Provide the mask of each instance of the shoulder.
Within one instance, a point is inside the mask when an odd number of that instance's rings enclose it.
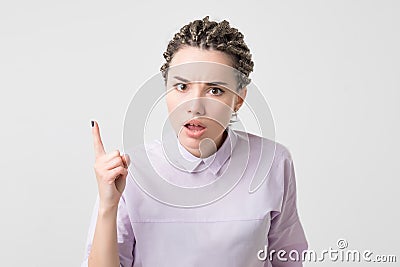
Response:
[[[285,145],[272,139],[260,136],[256,134],[244,131],[238,130],[234,130],[239,139],[244,141],[248,140],[252,153],[258,150],[265,154],[272,155],[275,163],[278,164],[287,161],[292,161],[292,156],[289,148]]]

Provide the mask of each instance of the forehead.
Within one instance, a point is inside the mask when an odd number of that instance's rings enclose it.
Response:
[[[182,78],[188,81],[197,82],[219,83],[224,84],[225,87],[235,89],[237,84],[236,74],[238,71],[232,67],[231,58],[223,52],[214,50],[207,50],[194,47],[183,47],[172,58],[168,72],[168,83],[172,82],[178,78]]]
[[[175,53],[170,63],[170,67],[171,66],[193,62],[205,61],[217,63],[229,66],[233,66],[231,58],[225,53],[221,51],[210,49],[208,50],[190,46],[183,46]]]

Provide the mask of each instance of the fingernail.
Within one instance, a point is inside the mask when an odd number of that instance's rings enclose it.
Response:
[[[91,121],[91,126],[94,127],[94,121]]]

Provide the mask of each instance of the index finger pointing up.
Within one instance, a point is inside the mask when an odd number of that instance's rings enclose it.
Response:
[[[96,121],[92,121],[92,131],[94,143],[94,146],[95,156],[98,157],[105,154],[105,152],[103,144],[101,139],[100,132],[98,125]]]

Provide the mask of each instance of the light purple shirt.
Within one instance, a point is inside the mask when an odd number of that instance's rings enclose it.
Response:
[[[228,168],[245,169],[237,183],[225,196],[210,204],[192,208],[184,208],[167,205],[146,193],[132,177],[142,173],[146,177],[147,168],[135,161],[135,152],[126,151],[132,160],[126,186],[119,203],[117,219],[117,239],[121,266],[147,267],[166,266],[202,266],[231,267],[302,266],[301,261],[290,261],[288,253],[294,250],[300,254],[309,247],[296,209],[296,185],[293,161],[287,148],[277,142],[252,134],[227,128],[228,136],[217,152],[207,158],[197,158],[187,151],[176,139],[175,144],[180,153],[174,153],[173,159],[166,159],[161,141],[156,141],[145,148],[157,172],[170,183],[183,187],[197,187],[216,182]],[[253,193],[249,193],[249,187],[255,174],[265,161],[259,162],[260,151],[271,158],[268,175]],[[87,266],[87,259],[91,248],[97,217],[99,199],[97,198],[91,220],[84,259],[81,266]],[[234,155],[240,155],[243,144],[249,148],[248,160],[243,161],[246,167],[229,164]],[[273,250],[277,252],[283,248],[287,253],[281,257],[288,260],[278,260],[275,253],[272,264],[268,257],[264,260],[259,260],[260,250],[267,250],[267,255]],[[170,163],[182,163],[188,171],[182,171]]]

